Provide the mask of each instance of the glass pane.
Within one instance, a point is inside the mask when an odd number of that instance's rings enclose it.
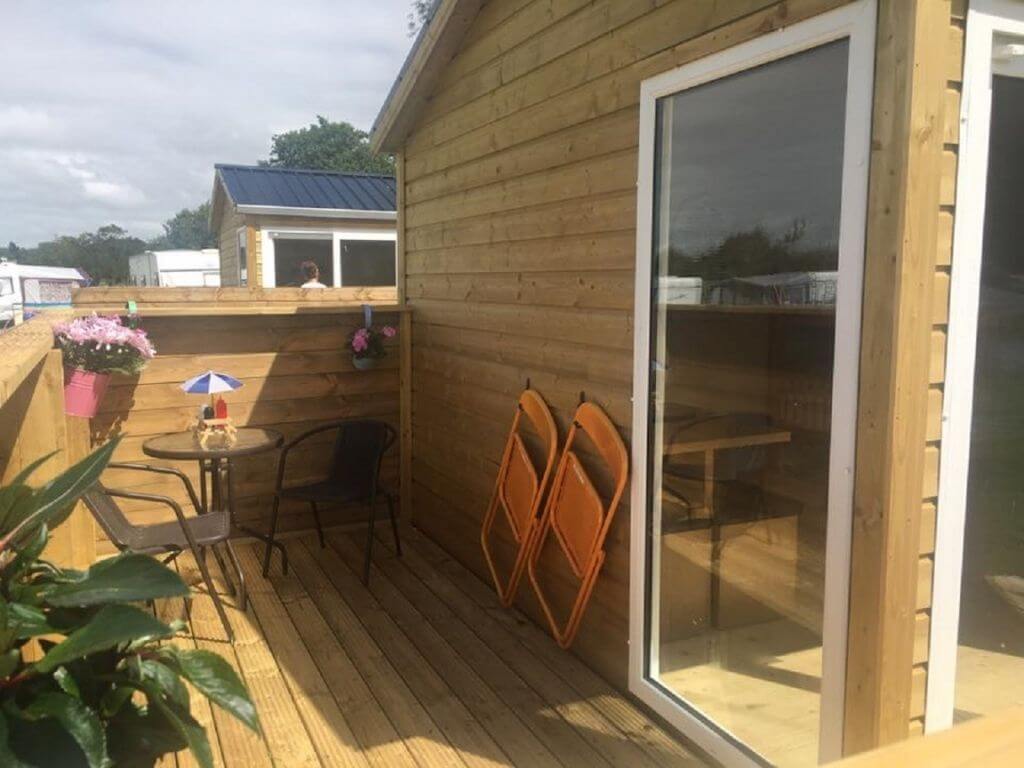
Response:
[[[965,527],[954,721],[961,721],[1024,703],[1024,481],[1024,282],[1024,219],[1021,215],[1021,190],[1024,186],[1024,145],[1021,141],[1021,127],[1024,123],[1024,78],[997,75],[993,78],[990,140],[978,322],[972,427]]]
[[[651,515],[648,674],[665,689],[777,765],[817,764],[831,403],[848,49],[845,39],[660,99],[657,114],[652,332],[649,511]]]
[[[341,269],[343,286],[392,286],[396,284],[395,261],[395,241],[385,241],[352,240],[353,241],[341,241]]]
[[[281,237],[274,239],[275,273],[277,287],[299,287],[309,280],[303,273],[302,266],[306,261],[315,263],[319,270],[319,281],[328,287],[333,285],[333,247],[331,239],[290,239]]]

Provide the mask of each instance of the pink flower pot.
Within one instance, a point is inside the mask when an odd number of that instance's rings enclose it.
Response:
[[[64,389],[65,411],[67,415],[91,418],[95,416],[106,391],[111,374],[91,372],[76,368],[64,367]]]

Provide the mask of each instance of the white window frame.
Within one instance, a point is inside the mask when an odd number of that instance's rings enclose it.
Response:
[[[942,417],[940,474],[939,478],[925,729],[929,733],[951,727],[953,721],[960,610],[964,533],[969,469],[977,328],[989,151],[993,64],[993,36],[998,33],[1024,36],[1024,3],[1007,0],[971,0],[967,16],[956,194],[957,200],[950,287],[950,305]]]
[[[243,226],[236,229],[236,253],[238,265],[237,270],[237,278],[239,286],[247,286],[249,277],[248,272],[248,248],[247,227]],[[243,248],[245,251],[245,256],[243,259]]]
[[[710,724],[704,715],[682,705],[643,673],[646,653],[645,620],[648,564],[647,547],[647,462],[650,348],[656,100],[666,96],[844,38],[849,39],[840,232],[835,357],[834,361],[827,534],[819,756],[822,762],[837,759],[842,754],[849,591],[860,330],[873,90],[876,0],[857,0],[845,6],[763,36],[644,81],[641,86],[636,263],[631,520],[631,571],[629,688],[634,694],[716,759],[727,765],[759,765],[767,761],[720,726]],[[651,574],[657,574],[657,549],[653,548]]]
[[[395,262],[396,284],[398,279],[397,258],[397,232],[385,230],[363,230],[311,228],[272,228],[261,230],[261,247],[263,271],[262,285],[266,288],[276,287],[276,268],[274,240],[278,238],[328,240],[332,241],[332,253],[333,287],[343,287],[341,264],[341,241],[355,240],[389,242],[395,243]]]

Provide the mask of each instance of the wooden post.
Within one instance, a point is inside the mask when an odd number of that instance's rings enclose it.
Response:
[[[250,225],[245,225],[247,283],[248,287],[262,287],[262,259],[261,246],[258,229]]]
[[[950,0],[882,0],[879,5],[866,261],[865,266],[852,550],[844,750],[848,755],[902,739],[908,736],[928,390],[932,295],[937,236],[942,153],[942,124],[946,79],[944,49],[950,18]]]
[[[414,515],[412,480],[412,352],[412,313],[405,310],[401,315],[399,340],[400,340],[400,489],[401,518],[404,524],[411,524]]]

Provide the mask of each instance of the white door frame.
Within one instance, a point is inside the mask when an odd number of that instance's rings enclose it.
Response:
[[[839,252],[839,271],[835,349],[829,477],[829,517],[826,546],[825,619],[823,630],[823,671],[821,699],[820,760],[825,761],[841,757],[844,707],[850,553],[862,291],[873,87],[876,0],[857,0],[845,6],[763,36],[642,82],[641,90],[635,309],[631,518],[630,637],[629,690],[716,759],[727,765],[754,765],[765,762],[753,750],[700,713],[681,704],[645,674],[647,650],[645,627],[648,569],[655,574],[648,557],[647,473],[651,313],[654,147],[656,99],[839,39],[849,38],[849,52]]]
[[[956,206],[950,292],[950,303],[941,435],[941,457],[938,496],[925,729],[928,733],[950,727],[953,719],[964,533],[969,465],[979,293],[982,256],[990,125],[993,34],[1000,32],[1024,36],[1024,3],[1013,0],[971,0],[967,18],[959,140],[959,162],[956,185]]]

